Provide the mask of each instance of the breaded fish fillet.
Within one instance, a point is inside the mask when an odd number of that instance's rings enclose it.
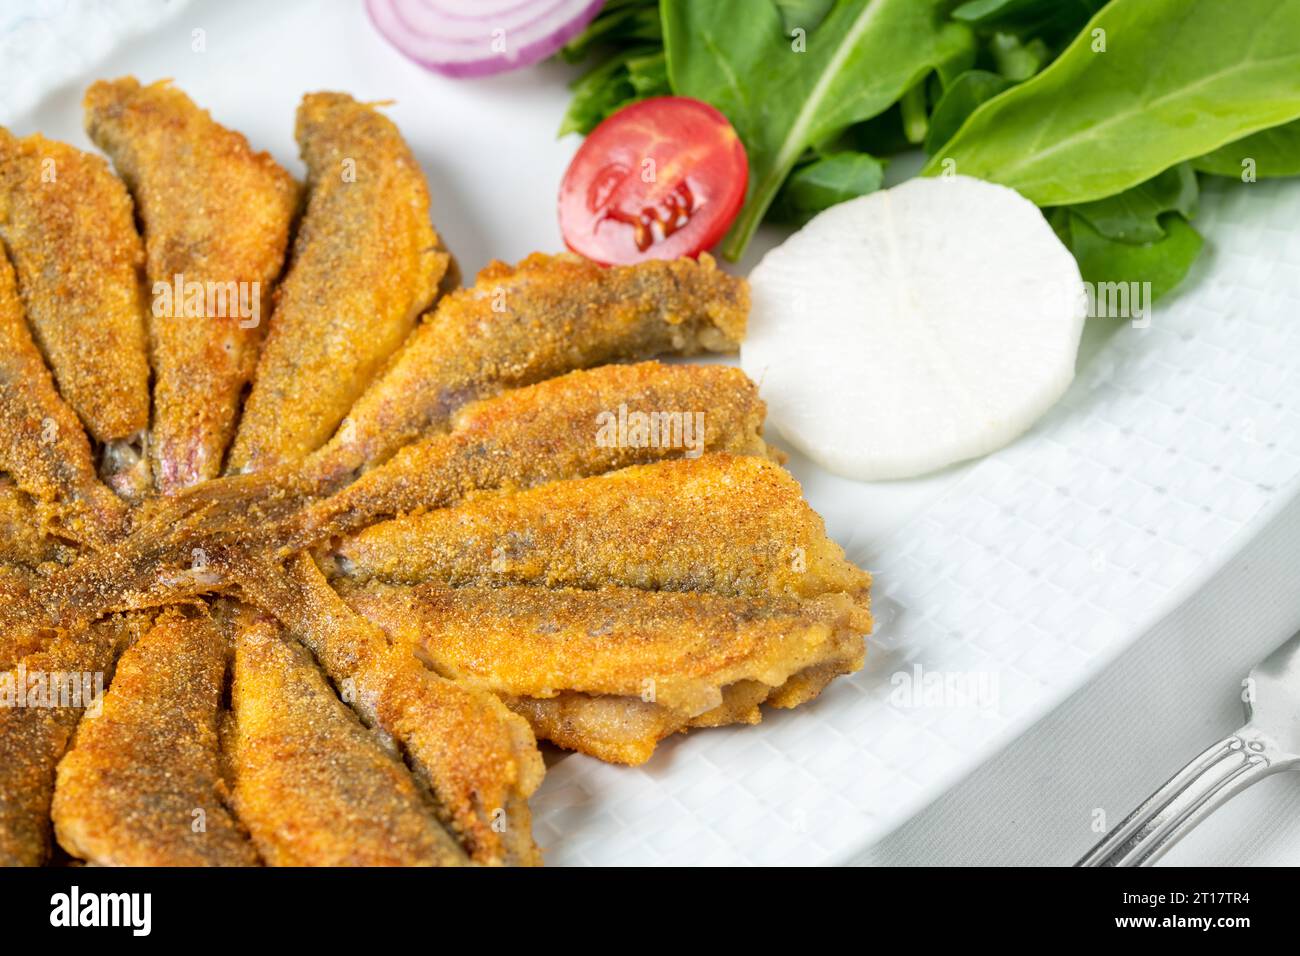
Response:
[[[442,585],[400,586],[373,584],[341,587],[342,596],[354,610],[381,626],[393,641],[414,646],[439,674],[490,688],[523,714],[545,712],[527,702],[577,694],[624,702],[629,712],[617,718],[620,729],[565,737],[564,744],[591,754],[627,762],[630,755],[643,760],[658,739],[701,718],[708,725],[757,718],[757,704],[795,675],[829,663],[862,663],[864,636],[872,629],[868,605],[839,592],[810,599],[738,597],[614,588],[593,591],[520,587],[450,588]],[[541,720],[533,725],[538,736],[548,736],[549,722]]]
[[[264,619],[243,628],[236,641],[233,693],[233,718],[225,736],[234,785],[234,806],[266,863],[277,866],[377,866],[458,865],[468,858],[435,819],[429,802],[399,759],[384,749],[347,706],[339,701],[305,648],[281,636],[278,625]]]
[[[631,467],[604,475],[554,482],[518,493],[483,493],[453,507],[403,517],[377,524],[341,541],[333,551],[335,574],[361,581],[373,578],[402,583],[440,581],[455,585],[503,586],[511,584],[590,588],[621,586],[655,590],[709,591],[729,595],[813,597],[830,591],[865,596],[871,577],[847,561],[841,548],[826,536],[824,522],[802,498],[799,485],[789,473],[767,459],[719,454]]]
[[[450,262],[430,222],[428,190],[423,175],[395,125],[372,106],[340,93],[316,93],[305,96],[298,110],[296,134],[308,172],[309,201],[295,241],[292,261],[279,291],[270,330],[230,458],[229,472],[252,471],[299,460],[323,444],[430,303]]]
[[[37,134],[19,140],[0,127],[0,236],[14,264],[21,296],[35,340],[52,370],[61,394],[96,441],[105,445],[106,476],[128,497],[143,493],[144,469],[134,468],[149,420],[150,400],[144,300],[140,283],[145,254],[135,227],[131,197],[103,159]]]
[[[527,799],[540,783],[544,768],[529,726],[486,690],[449,681],[427,669],[406,647],[391,646],[381,630],[352,612],[326,582],[308,555],[298,554],[278,575],[272,568],[242,567],[241,595],[279,618],[289,631],[309,647],[362,719],[399,744],[417,779],[432,795],[440,820],[456,835],[474,862],[492,864],[539,865],[541,855],[533,841]]]
[[[244,136],[222,126],[166,80],[143,87],[132,77],[94,83],[84,96],[87,133],[112,159],[134,194],[144,228],[148,281],[154,296],[150,332],[155,377],[151,453],[156,487],[165,493],[217,476],[234,429],[242,391],[251,377],[270,307],[272,286],[281,270],[299,194],[295,181],[269,154],[253,152]],[[190,289],[198,289],[202,300],[192,297]]]
[[[72,856],[103,865],[179,866],[237,866],[258,864],[256,851],[227,808],[228,796],[220,771],[218,725],[227,656],[226,636],[206,611],[168,609],[159,616],[152,629],[122,655],[99,717],[81,722],[72,745],[59,764],[51,814],[59,842]]]
[[[141,615],[123,615],[104,619],[75,634],[60,635],[50,640],[45,648],[22,659],[20,667],[0,676],[0,688],[11,694],[22,686],[28,695],[39,694],[39,701],[26,696],[23,707],[10,700],[0,707],[0,866],[36,866],[48,858],[50,847],[50,805],[55,786],[55,768],[86,708],[94,711],[109,680],[114,660],[133,635],[148,623]]]
[[[572,370],[664,353],[734,352],[745,331],[749,305],[747,282],[719,271],[709,257],[605,268],[570,254],[554,256],[535,254],[513,267],[497,261],[481,271],[474,286],[451,293],[419,325],[383,376],[362,395],[342,428],[309,465],[315,473],[332,478],[346,476],[367,463],[379,463],[420,435],[445,428],[453,412],[468,402],[506,389],[531,384]]]
[[[23,318],[14,272],[6,258],[0,255],[0,470],[34,500],[43,532],[60,535],[80,544],[103,545],[123,531],[129,513],[126,504],[97,479],[87,438],[74,412],[60,397]]]
[[[289,538],[294,544],[306,543],[327,534],[353,530],[379,519],[422,508],[446,506],[481,488],[528,487],[554,480],[602,473],[637,463],[718,451],[765,455],[770,453],[761,436],[764,407],[752,382],[738,369],[722,366],[644,364],[610,365],[572,373],[467,405],[453,415],[451,432],[433,435],[408,446],[334,496],[313,505],[303,517],[303,529]]]
[[[648,761],[662,739],[693,728],[721,726],[739,723],[756,724],[761,720],[760,706],[772,691],[770,687],[759,682],[743,681],[722,689],[723,704],[693,719],[684,713],[637,697],[593,696],[577,692],[562,692],[551,698],[503,697],[509,707],[528,720],[538,737],[563,748],[580,752],[611,763],[635,766]]]

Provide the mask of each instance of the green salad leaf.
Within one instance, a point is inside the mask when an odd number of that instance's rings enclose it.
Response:
[[[1040,205],[1074,204],[1104,198],[1134,186],[1177,163],[1195,158],[1252,133],[1300,118],[1300,0],[1136,0],[1112,0],[1090,21],[1066,50],[1045,71],[981,105],[923,172],[934,175],[946,169],[1011,186]]]
[[[1248,170],[1257,178],[1273,178],[1300,175],[1300,122],[1292,122],[1255,133],[1197,158],[1192,163],[1197,170],[1215,175],[1239,178]]]
[[[1112,283],[1150,283],[1151,299],[1155,300],[1168,293],[1184,279],[1200,252],[1203,244],[1202,236],[1178,213],[1166,213],[1159,218],[1162,238],[1146,243],[1130,243],[1106,237],[1091,226],[1087,219],[1063,207],[1054,216],[1053,225],[1075,257],[1084,280],[1096,286]]]
[[[883,182],[884,162],[870,155],[860,152],[833,152],[797,166],[783,185],[769,211],[769,219],[778,222],[801,225],[823,210],[844,201],[878,190]]]
[[[674,92],[710,102],[729,118],[746,146],[750,167],[749,187],[744,207],[721,247],[725,257],[737,259],[791,171],[810,146],[830,140],[850,126],[885,111],[931,71],[967,50],[971,41],[967,27],[944,19],[945,0],[839,0],[816,28],[799,37],[787,36],[782,11],[770,0],[663,0],[661,6],[669,78]]]
[[[1148,243],[1157,241],[1166,235],[1162,221],[1164,213],[1175,212],[1190,220],[1195,214],[1199,191],[1196,176],[1190,165],[1185,163],[1167,170],[1148,181],[1114,196],[1070,207],[1076,216],[1081,217],[1097,232],[1104,237],[1130,243]]]
[[[881,0],[609,0],[598,17],[560,53],[564,59],[594,63],[577,81],[562,131],[586,132],[622,106],[646,97],[673,93],[707,100],[729,117],[747,148],[751,177],[745,205],[723,244],[723,255],[737,259],[760,219],[799,225],[824,208],[882,187],[885,158],[914,151],[920,143],[930,158],[924,173],[952,170],[1012,186],[1040,205],[1091,281],[1150,281],[1157,296],[1182,281],[1203,243],[1191,224],[1198,197],[1197,173],[1246,179],[1300,175],[1300,0]]]
[[[1001,74],[979,69],[971,69],[959,75],[946,90],[938,101],[930,117],[929,128],[924,144],[925,151],[931,156],[946,144],[979,105],[1014,85],[1012,81]]]

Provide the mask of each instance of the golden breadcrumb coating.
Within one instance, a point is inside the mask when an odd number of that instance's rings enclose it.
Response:
[[[258,864],[257,853],[228,808],[228,795],[220,770],[218,724],[227,659],[227,639],[205,610],[168,610],[159,615],[152,629],[122,655],[98,717],[81,721],[72,745],[59,764],[51,814],[59,842],[70,854],[101,865],[160,866],[238,866]]]
[[[508,388],[531,384],[579,368],[665,353],[734,352],[744,334],[749,305],[748,283],[719,271],[710,257],[606,268],[572,255],[533,254],[514,267],[496,261],[479,273],[475,286],[449,294],[421,322],[384,375],[361,396],[339,432],[308,467],[326,476],[345,475],[367,463],[381,463],[401,446],[430,431],[444,429],[453,411],[468,402]]]
[[[305,543],[326,534],[352,530],[382,518],[421,508],[447,506],[476,489],[535,486],[552,480],[603,473],[637,463],[718,451],[772,455],[760,435],[765,410],[755,387],[740,370],[725,366],[671,365],[647,362],[633,365],[609,365],[568,374],[467,405],[453,416],[451,433],[433,435],[405,447],[384,464],[369,471],[339,493],[311,507],[303,517],[304,530],[291,539]],[[656,416],[654,433],[617,434],[620,418],[637,422],[637,416]],[[606,437],[602,431],[612,426],[615,433]]]
[[[693,590],[738,595],[790,595],[809,597],[828,592],[866,594],[871,578],[846,560],[842,549],[826,536],[822,519],[803,501],[799,485],[788,472],[765,458],[716,454],[631,467],[599,476],[554,482],[514,494],[485,492],[452,507],[392,519],[345,538],[332,550],[332,570],[341,577],[409,583],[440,581],[452,584],[498,586],[512,584],[597,588],[615,585],[653,590]]]
[[[7,478],[0,478],[0,565],[18,565],[30,569],[48,561],[65,562],[71,560],[73,547],[46,533],[33,498]]]
[[[224,735],[234,783],[234,806],[266,863],[276,866],[381,866],[460,865],[466,855],[434,818],[432,807],[400,760],[384,749],[347,706],[340,702],[306,649],[282,636],[275,623],[263,619],[243,626],[236,640],[232,703],[233,717]]]
[[[757,723],[757,705],[796,674],[847,660],[861,666],[864,638],[873,625],[866,601],[840,593],[808,599],[739,597],[615,588],[592,591],[519,587],[451,588],[442,585],[396,586],[374,583],[339,587],[349,606],[382,627],[395,642],[409,644],[443,676],[488,687],[524,715],[547,713],[526,700],[550,700],[580,694],[621,701],[628,711],[602,732],[570,733],[560,744],[608,759],[612,746],[621,745],[620,763],[634,752],[638,761],[648,758],[656,741],[677,729],[745,720]],[[570,731],[590,730],[589,720],[570,720]],[[533,723],[537,736],[548,737],[549,721]]]
[[[104,619],[77,633],[57,636],[21,661],[21,670],[14,668],[0,678],[0,685],[12,692],[22,685],[30,695],[38,687],[37,680],[53,692],[40,703],[27,698],[25,707],[11,701],[0,707],[0,866],[38,865],[47,859],[50,849],[50,811],[57,765],[86,705],[94,706],[97,695],[108,685],[114,660],[129,640],[147,626],[147,619],[139,615],[123,615]]]
[[[418,780],[429,790],[441,818],[477,863],[536,865],[541,855],[532,840],[527,798],[539,785],[544,769],[530,728],[489,692],[442,678],[422,665],[405,646],[392,646],[379,628],[352,612],[327,583],[308,555],[298,554],[283,571],[244,565],[239,583],[244,597],[280,618],[286,629],[310,648],[337,686],[347,687],[353,706],[367,723],[399,743]]]
[[[85,122],[89,135],[110,157],[134,194],[144,228],[148,283],[154,299],[149,329],[155,378],[151,451],[156,487],[165,493],[217,476],[234,429],[242,391],[251,378],[270,308],[272,286],[281,270],[299,194],[295,181],[269,154],[254,152],[243,135],[222,126],[166,80],[144,86],[132,77],[94,83],[84,96]],[[182,284],[200,283],[205,293],[200,315],[190,315],[173,294],[169,310],[157,284],[173,289],[180,275]],[[206,295],[209,283],[224,299]]]
[[[127,505],[97,479],[88,440],[73,410],[61,399],[26,325],[13,270],[7,259],[0,255],[0,470],[34,500],[44,533],[56,534],[81,544],[103,545],[124,531],[128,515]]]
[[[35,341],[52,369],[59,391],[97,443],[132,439],[148,426],[150,403],[144,302],[140,283],[144,254],[135,226],[130,195],[102,158],[36,134],[19,140],[0,127],[0,236],[13,262],[22,299]]]
[[[323,444],[433,299],[449,261],[429,220],[429,197],[424,177],[395,125],[373,107],[340,93],[316,93],[305,96],[298,110],[296,134],[308,172],[309,201],[295,240],[292,261],[279,291],[268,337],[230,458],[230,472],[259,470],[303,458]]]

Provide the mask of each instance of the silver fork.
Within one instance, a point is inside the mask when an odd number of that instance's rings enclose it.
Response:
[[[1151,865],[1200,822],[1235,795],[1268,775],[1300,766],[1300,632],[1268,656],[1251,671],[1246,696],[1246,723],[1242,728],[1202,752],[1129,815],[1075,865],[1086,867]]]

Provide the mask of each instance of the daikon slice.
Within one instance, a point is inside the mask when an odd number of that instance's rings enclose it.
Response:
[[[831,207],[766,255],[750,275],[753,309],[740,361],[768,403],[770,420],[783,437],[829,470],[848,477],[871,480],[910,477],[994,451],[1021,435],[1061,397],[1071,381],[1087,305],[1079,268],[1038,209],[1012,189],[963,176],[917,179]]]

